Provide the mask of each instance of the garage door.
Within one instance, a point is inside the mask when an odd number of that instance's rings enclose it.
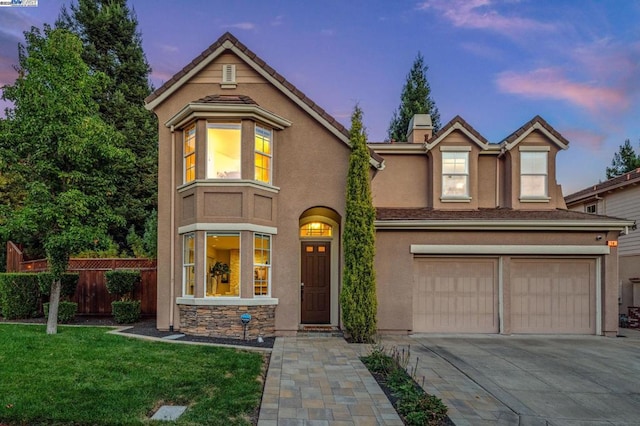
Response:
[[[493,333],[498,333],[498,311],[497,259],[480,258],[476,259],[444,258],[416,258],[414,261],[413,332]]]
[[[595,334],[595,259],[512,259],[510,271],[511,299],[511,327],[513,333],[544,333]]]

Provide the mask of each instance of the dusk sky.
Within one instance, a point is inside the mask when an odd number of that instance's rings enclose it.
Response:
[[[443,125],[458,114],[491,142],[499,142],[535,115],[540,115],[571,142],[569,150],[559,153],[557,178],[566,195],[605,179],[605,169],[626,138],[639,152],[640,128],[640,0],[599,1],[583,0],[489,0],[361,1],[342,0],[310,1],[279,1],[129,0],[137,16],[146,56],[152,69],[151,80],[157,88],[228,30],[232,34],[348,128],[354,104],[361,104],[369,142],[384,141],[393,111],[398,107],[405,78],[418,52],[422,53],[429,68],[427,76]],[[39,0],[37,7],[0,7],[0,85],[13,83],[16,77],[17,45],[24,40],[23,30],[54,22],[64,1]]]

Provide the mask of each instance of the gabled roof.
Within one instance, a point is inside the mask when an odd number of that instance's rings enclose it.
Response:
[[[621,189],[628,186],[635,185],[640,185],[640,168],[600,183],[594,185],[569,195],[564,198],[567,205],[578,202],[595,198],[599,194],[617,189]]]
[[[489,143],[487,139],[485,138],[461,117],[458,114],[429,139],[425,144],[425,149],[430,150],[448,136],[448,135],[457,130],[464,134],[470,139],[477,144],[484,150],[488,149]]]
[[[526,137],[534,131],[539,131],[562,149],[567,149],[570,142],[566,139],[542,118],[537,114],[533,119],[526,123],[502,141],[501,145],[505,150],[510,150],[521,142]]]
[[[186,66],[145,99],[146,109],[153,110],[167,98],[201,70],[226,51],[231,51],[244,61],[259,74],[271,83],[294,102],[307,112],[339,139],[350,146],[349,133],[347,129],[333,117],[309,98],[242,43],[234,36],[230,32],[226,32]],[[383,158],[370,150],[370,164],[379,169],[384,168]]]

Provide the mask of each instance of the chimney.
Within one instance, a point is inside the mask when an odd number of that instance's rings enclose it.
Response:
[[[407,136],[407,143],[423,143],[433,136],[433,127],[431,118],[429,114],[416,114],[410,119],[409,126]]]

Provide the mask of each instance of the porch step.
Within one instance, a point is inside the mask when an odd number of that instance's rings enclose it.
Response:
[[[304,325],[299,328],[297,335],[299,337],[343,337],[343,332],[335,326],[321,325]]]

